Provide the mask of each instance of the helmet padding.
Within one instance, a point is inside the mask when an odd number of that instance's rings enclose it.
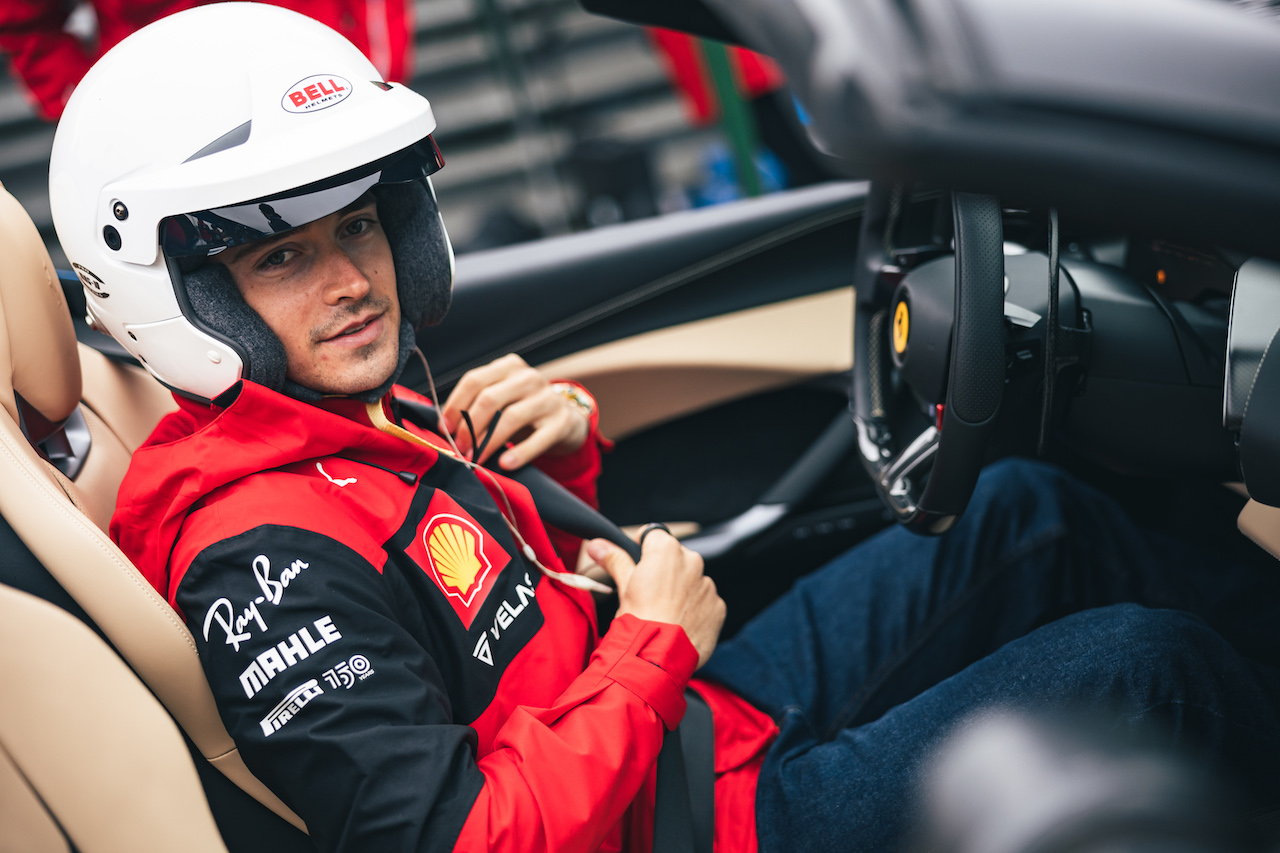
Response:
[[[378,400],[397,381],[416,345],[416,329],[440,322],[448,311],[452,293],[451,251],[432,191],[424,180],[405,184],[388,184],[377,187],[378,215],[388,239],[393,259],[401,315],[397,368],[382,386],[351,397],[367,402]],[[228,269],[222,264],[207,262],[188,272],[177,270],[195,321],[239,350],[244,364],[243,378],[309,403],[320,400],[323,394],[286,378],[287,362],[284,346],[263,320],[244,300]]]
[[[223,264],[206,262],[192,271],[183,273],[182,285],[192,312],[199,323],[237,348],[244,363],[243,377],[277,391],[281,391],[285,382],[287,363],[284,346],[257,313],[245,302],[228,269]]]
[[[450,307],[452,292],[452,253],[433,192],[426,180],[407,183],[378,185],[373,189],[378,201],[378,213],[392,251],[402,315],[410,320],[413,330],[440,323]]]

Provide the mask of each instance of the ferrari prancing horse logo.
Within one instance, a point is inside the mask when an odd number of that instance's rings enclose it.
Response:
[[[894,350],[898,355],[902,355],[906,350],[909,332],[909,311],[906,300],[898,302],[894,315],[892,330],[892,339]]]

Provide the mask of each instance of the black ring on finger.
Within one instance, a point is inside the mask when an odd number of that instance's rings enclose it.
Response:
[[[645,525],[641,528],[639,535],[639,543],[642,547],[644,540],[647,535],[655,530],[661,530],[665,532],[669,535],[673,535],[670,530],[665,524],[658,522],[653,522]]]

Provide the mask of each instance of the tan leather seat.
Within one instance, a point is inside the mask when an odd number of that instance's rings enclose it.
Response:
[[[36,228],[16,200],[0,187],[0,513],[41,563],[86,612],[206,758],[243,790],[297,827],[305,829],[300,819],[248,771],[217,713],[191,634],[176,613],[148,584],[104,532],[130,455],[173,402],[167,391],[140,370],[112,362],[92,350],[78,345],[60,284]],[[60,423],[79,408],[93,442],[73,483],[37,452],[20,428]],[[82,398],[82,375],[87,381]]]
[[[0,665],[4,686],[0,698],[0,853],[50,853],[70,850],[68,840],[80,851],[191,851],[195,853],[226,853],[189,755],[172,720],[127,667],[87,626],[61,609],[38,598],[0,585]]]

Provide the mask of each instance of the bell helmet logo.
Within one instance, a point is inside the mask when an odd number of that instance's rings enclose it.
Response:
[[[336,75],[314,75],[300,81],[288,90],[282,99],[281,105],[287,111],[294,113],[303,113],[312,112],[334,106],[348,97],[351,92],[351,85],[347,79]]]

